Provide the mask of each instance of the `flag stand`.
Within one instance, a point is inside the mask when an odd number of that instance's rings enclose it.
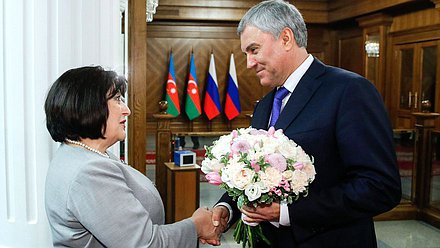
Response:
[[[212,130],[212,121],[210,120],[208,120],[208,131],[211,132]]]
[[[189,122],[189,131],[192,132],[193,132],[193,122],[191,119]]]
[[[228,120],[228,130],[232,131],[232,120]]]

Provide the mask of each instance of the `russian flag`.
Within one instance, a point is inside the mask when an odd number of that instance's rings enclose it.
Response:
[[[231,120],[239,115],[241,111],[240,98],[239,100],[238,83],[236,73],[234,58],[234,54],[231,54],[230,61],[228,80],[228,85],[225,104],[225,113],[228,119]]]
[[[221,110],[220,100],[219,95],[215,64],[214,56],[211,52],[211,56],[209,69],[208,78],[205,95],[204,104],[204,111],[209,120],[213,120],[212,119],[220,114]]]

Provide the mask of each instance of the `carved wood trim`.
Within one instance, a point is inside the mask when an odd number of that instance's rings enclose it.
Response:
[[[379,1],[363,0],[351,1],[353,0],[337,0],[335,1],[329,1],[329,14],[328,21],[329,23],[343,20],[357,17],[363,15],[390,8],[407,4],[417,3],[421,0],[383,0]]]
[[[128,134],[128,163],[143,174],[146,172],[145,162],[146,132],[146,126],[145,122],[146,118],[146,78],[147,60],[146,25],[145,0],[129,0],[128,5],[128,36],[128,85],[128,105],[131,110],[131,114],[128,118],[129,123]]]
[[[358,22],[360,27],[366,28],[367,27],[385,25],[385,26],[389,26],[392,24],[393,20],[394,19],[390,16],[382,13],[378,13],[356,19]]]
[[[435,8],[438,10],[440,10],[440,0],[431,0],[431,3],[432,1],[435,5]]]

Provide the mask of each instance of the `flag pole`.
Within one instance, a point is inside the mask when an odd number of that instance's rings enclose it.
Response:
[[[193,126],[193,120],[190,120],[189,123],[189,131],[192,132],[193,132],[193,128],[194,124]]]
[[[208,131],[211,132],[212,132],[212,120],[208,120]],[[213,48],[211,48],[211,56],[213,53]]]

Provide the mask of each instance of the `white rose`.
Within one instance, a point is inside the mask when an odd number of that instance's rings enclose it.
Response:
[[[287,170],[283,172],[282,175],[285,180],[290,181],[292,180],[293,176],[293,171],[291,170]]]

